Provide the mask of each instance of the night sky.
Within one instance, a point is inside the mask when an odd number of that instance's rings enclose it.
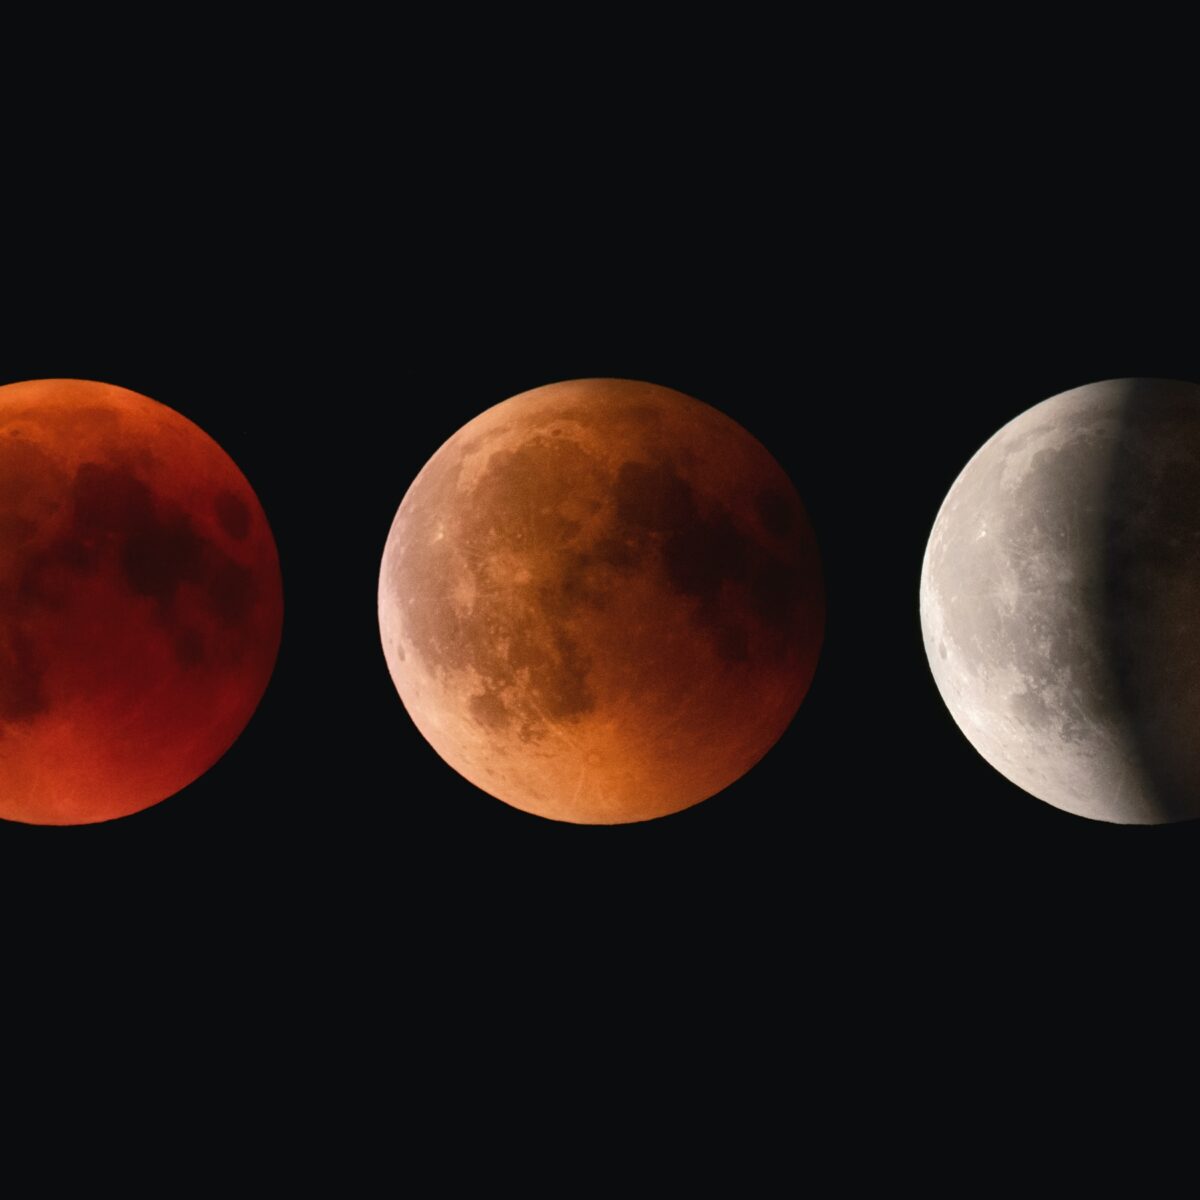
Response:
[[[1064,815],[1006,783],[966,742],[942,705],[924,661],[916,602],[922,551],[940,501],[968,457],[1006,420],[1050,395],[1100,378],[1145,374],[1200,380],[1197,295],[1183,247],[1155,223],[1131,235],[1118,210],[1076,212],[1060,198],[990,196],[982,175],[948,197],[932,174],[921,191],[812,180],[798,194],[784,165],[759,167],[733,191],[706,190],[713,173],[663,163],[637,188],[564,180],[532,210],[513,186],[497,187],[495,202],[410,193],[404,220],[370,179],[358,195],[301,211],[286,180],[264,174],[240,203],[203,222],[73,221],[66,236],[34,245],[5,299],[2,380],[62,375],[99,379],[146,393],[198,422],[238,463],[261,498],[280,547],[287,610],[279,666],[257,716],[218,766],[179,795],[127,821],[70,830],[0,827],[0,860],[46,904],[155,932],[202,928],[251,957],[262,941],[423,954],[432,946],[517,946],[546,962],[568,945],[626,945],[652,959],[682,945],[726,963],[753,945],[781,970],[800,958],[823,977],[854,948],[892,964],[941,956],[1000,928],[1047,945],[1097,925],[1096,906],[1149,905],[1148,888],[1191,888],[1200,826],[1122,830]],[[769,448],[794,480],[815,525],[828,580],[828,630],[814,685],[787,734],[755,770],[723,794],[672,818],[627,828],[553,825],[500,804],[453,774],[415,732],[393,690],[378,643],[374,593],[383,541],[408,483],[442,441],[483,408],[541,383],[590,375],[634,377],[680,389],[734,416]]]

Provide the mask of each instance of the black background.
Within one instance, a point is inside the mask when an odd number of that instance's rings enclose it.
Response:
[[[1051,14],[830,11],[671,14],[668,25],[610,9],[536,15],[450,11],[448,31],[423,28],[426,12],[190,13],[176,20],[55,12],[47,35],[8,32],[0,205],[0,381],[64,375],[109,380],[166,402],[215,436],[257,489],[281,549],[286,611],[280,662],[260,709],[234,747],[198,782],[143,814],[101,826],[54,830],[0,824],[0,1004],[17,1113],[56,1139],[36,1168],[171,1172],[327,1173],[330,1183],[470,1170],[522,1180],[553,1173],[556,1195],[611,1171],[630,1181],[731,1165],[737,1195],[813,1174],[993,1177],[1052,1145],[1111,1174],[1143,1111],[1154,1124],[1133,1191],[1171,1143],[1190,1078],[1198,825],[1132,829],[1081,821],[1023,794],[978,758],[945,711],[924,661],[916,606],[922,552],[941,499],[970,455],[1009,418],[1060,390],[1123,374],[1200,379],[1192,38],[1161,20],[1092,14],[1058,29]],[[814,686],[785,737],[747,778],[689,812],[642,826],[596,830],[551,824],[509,809],[458,780],[415,734],[389,681],[376,636],[375,575],[390,520],[412,477],[445,437],[484,407],[533,385],[584,375],[628,375],[680,388],[736,417],[780,459],[810,509],[826,566],[830,620]],[[97,1154],[77,1142],[110,1115],[117,1128]],[[163,1166],[149,1147],[186,1142]]]
[[[212,170],[100,174],[120,195],[101,206],[66,188],[40,194],[14,239],[5,304],[2,380],[68,375],[122,384],[174,407],[218,440],[254,485],[277,535],[287,610],[279,665],[259,711],[235,746],[201,780],[149,811],[95,828],[0,827],[4,871],[65,928],[86,920],[162,945],[187,930],[251,961],[308,947],[381,974],[399,959],[469,964],[520,949],[542,967],[586,950],[634,955],[647,971],[680,954],[705,960],[722,980],[753,955],[763,996],[798,970],[825,982],[878,965],[900,973],[1000,936],[1053,951],[1151,908],[1160,888],[1191,896],[1197,826],[1127,830],[1058,813],[1009,784],[974,753],[943,708],[924,661],[916,604],[921,555],[940,501],[968,457],[1004,422],[1048,395],[1101,378],[1148,374],[1200,380],[1194,260],[1164,178],[1151,189],[1097,187],[1091,163],[967,151],[957,137],[921,153],[881,116],[871,141],[788,142],[778,119],[762,136],[682,137],[670,122],[634,148],[591,124],[581,146],[543,141],[527,157],[486,124],[456,149],[402,141],[386,155],[329,137],[271,153],[217,152]],[[512,810],[460,780],[417,735],[390,683],[378,642],[374,602],[379,559],[392,516],[413,476],[444,439],[483,408],[540,383],[591,375],[641,378],[680,389],[729,413],[766,444],[795,481],[817,529],[827,576],[829,622],[816,680],[793,725],[760,766],[723,794],[670,819],[617,829],[561,826]]]

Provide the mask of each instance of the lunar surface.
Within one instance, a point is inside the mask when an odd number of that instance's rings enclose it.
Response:
[[[164,800],[200,776],[227,750],[252,715],[271,675],[280,637],[283,599],[275,544],[258,500],[238,468],[205,433],[173,410],[123,388],[76,380],[42,380],[0,386],[0,818],[35,824],[91,823],[127,815]]]
[[[823,631],[824,594],[814,536],[794,486],[763,446],[721,412],[677,392],[645,383],[595,378],[540,387],[498,404],[467,424],[438,450],[406,493],[388,536],[378,587],[382,642],[393,680],[414,723],[443,759],[478,787],[520,809],[554,819],[583,823],[627,823],[672,813],[710,797],[746,773],[782,735],[811,684]]]
[[[976,749],[1008,779],[1051,805],[1085,817],[1117,823],[1164,823],[1200,816],[1200,387],[1190,383],[1125,378],[1077,388],[1038,404],[1005,426],[978,451],[953,485],[936,519],[922,569],[920,608],[925,648],[939,689],[954,718]]]

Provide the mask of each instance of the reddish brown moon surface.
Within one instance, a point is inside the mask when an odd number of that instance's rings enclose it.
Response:
[[[273,538],[256,495],[233,462],[213,440],[183,416],[137,393],[101,383],[75,380],[41,380],[0,386],[0,818],[35,824],[76,824],[102,821],[136,812],[171,796],[205,772],[233,743],[256,708],[274,667],[282,625],[281,577]]]
[[[451,437],[425,466],[403,499],[387,540],[380,574],[379,613],[385,657],[400,696],[419,730],[446,762],[478,787],[518,808],[550,818],[581,823],[623,823],[658,817],[690,806],[724,789],[759,761],[787,727],[811,684],[824,628],[824,592],[814,535],[795,488],[765,448],[736,423],[706,404],[664,387],[624,380],[586,379],[537,388],[490,408]]]

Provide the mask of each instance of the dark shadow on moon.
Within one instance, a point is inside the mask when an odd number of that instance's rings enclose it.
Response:
[[[1155,803],[1160,823],[1200,817],[1200,387],[1194,384],[1152,379],[1126,381],[1107,487],[1104,492],[1101,626],[1121,720],[1133,743],[1144,792]]]
[[[935,524],[922,577],[922,602],[930,663],[950,710],[976,748],[1013,782],[1052,805],[1116,823],[1157,824],[1200,817],[1200,424],[1200,387],[1194,384],[1132,379],[1104,381],[1062,394],[1023,414],[989,440],[962,472]]]
[[[169,636],[178,662],[192,668],[207,661],[218,639],[222,657],[236,662],[247,648],[238,633],[257,597],[254,574],[199,531],[191,515],[177,504],[167,501],[128,467],[82,462],[69,482],[44,468],[51,460],[35,447],[19,443],[0,458],[0,465],[28,468],[10,473],[19,482],[28,476],[28,486],[22,493],[0,487],[0,521],[21,532],[27,521],[17,506],[34,497],[47,513],[65,505],[66,518],[58,535],[41,546],[33,545],[33,529],[23,541],[26,548],[12,582],[0,590],[0,722],[29,721],[49,709],[45,688],[46,662],[28,628],[41,627],[46,615],[65,611],[85,579],[101,574],[119,583],[126,594],[151,600],[156,620]],[[250,513],[241,501],[229,494],[217,501],[226,517],[220,522],[232,538],[249,531]],[[189,623],[176,600],[183,585],[193,585],[202,610],[216,626],[206,634]],[[113,610],[113,620],[128,619],[118,604]]]
[[[44,666],[37,655],[33,640],[18,628],[6,629],[0,639],[0,730],[1,735],[5,725],[20,721],[27,721],[47,710],[48,704],[43,688]]]
[[[430,464],[405,501],[406,531],[391,569],[397,595],[404,596],[404,623],[412,647],[430,670],[473,671],[480,684],[467,703],[473,721],[491,731],[515,729],[524,743],[544,735],[548,718],[556,727],[590,715],[597,705],[590,680],[592,665],[570,628],[574,617],[604,612],[627,579],[654,571],[682,603],[676,615],[689,614],[721,660],[730,665],[793,661],[813,622],[823,617],[823,590],[811,528],[796,493],[766,487],[755,497],[753,511],[760,528],[700,493],[671,459],[656,454],[607,467],[572,437],[553,430],[489,455],[486,469],[466,493],[459,494],[463,455],[453,452]],[[515,577],[525,553],[537,562],[524,582]]]
[[[444,759],[477,785],[519,808],[559,820],[602,825],[646,820],[688,807],[724,788],[761,758],[793,716],[811,680],[824,622],[823,584],[813,534],[796,491],[762,447],[716,411],[669,390],[617,380],[569,382],[510,399],[502,413],[490,409],[444,444],[410,486],[390,530],[380,575],[380,622],[389,669],[414,722]]]
[[[759,538],[749,536],[725,507],[711,502],[703,507],[694,489],[667,463],[629,462],[619,468],[614,490],[618,529],[644,552],[648,544],[658,550],[667,580],[677,595],[698,602],[697,620],[710,634],[718,656],[729,663],[749,660],[751,634],[767,635],[770,654],[784,654],[803,612],[815,607],[816,596],[795,544],[778,553]],[[763,492],[757,497],[756,510],[768,533],[781,539],[803,521],[798,499],[776,492]]]

